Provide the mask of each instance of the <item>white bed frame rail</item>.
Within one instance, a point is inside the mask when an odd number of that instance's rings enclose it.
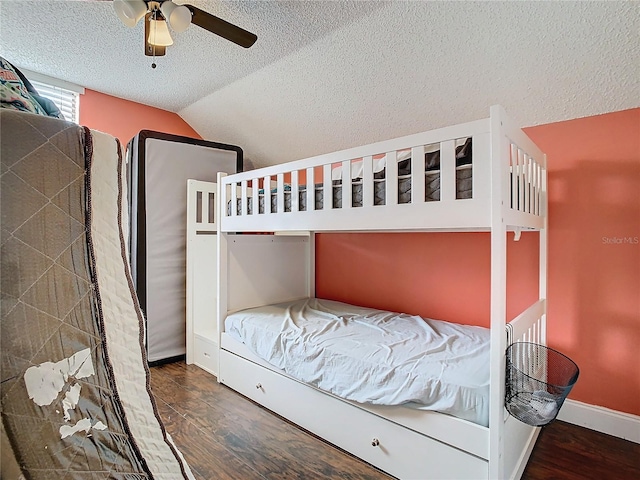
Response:
[[[490,118],[448,127],[247,172],[227,176],[221,180],[223,186],[236,186],[221,190],[221,205],[235,205],[240,200],[241,208],[222,208],[221,231],[282,231],[305,230],[320,231],[425,230],[491,230],[491,204],[504,205],[503,215],[508,229],[539,229],[543,226],[546,167],[545,156],[520,129],[512,125],[501,107],[492,107]],[[472,199],[456,199],[456,140],[472,137]],[[436,144],[440,149],[440,201],[425,201],[425,167],[423,162],[425,147]],[[411,185],[412,190],[411,203],[398,204],[398,176],[396,159],[399,152],[411,149],[412,153]],[[373,157],[381,154],[386,156],[385,205],[373,205]],[[350,180],[356,162],[362,162],[363,206],[352,207]],[[342,170],[342,208],[332,208],[332,171],[335,167]],[[271,211],[270,192],[265,190],[264,212],[259,213],[259,195],[250,195],[250,190],[257,191],[257,186],[275,184],[276,211]],[[323,208],[316,210],[314,184],[323,184]],[[307,210],[301,211],[298,200],[301,185],[306,185]],[[506,149],[494,155],[494,141],[499,136]],[[291,194],[291,211],[285,211],[285,195]],[[493,184],[497,179],[501,188]],[[249,215],[249,201],[253,211]],[[384,215],[384,222],[380,222],[380,215]],[[285,183],[291,188],[285,192]]]

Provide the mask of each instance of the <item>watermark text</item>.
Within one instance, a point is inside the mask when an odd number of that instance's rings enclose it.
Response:
[[[608,236],[602,236],[602,244],[607,245],[625,245],[623,244],[632,245],[638,245],[640,242],[640,237],[636,236],[628,236],[624,237],[620,236],[621,237],[615,236],[610,237]]]

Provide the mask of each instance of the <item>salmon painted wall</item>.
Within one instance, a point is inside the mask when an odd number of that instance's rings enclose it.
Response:
[[[572,358],[580,367],[581,375],[569,398],[619,411],[640,415],[640,371],[638,367],[640,334],[640,108],[604,115],[527,128],[526,132],[547,155],[549,176],[548,344]],[[377,234],[316,234],[316,296],[463,323],[487,326],[489,321],[490,238],[488,233],[383,233]],[[524,233],[520,242],[508,241],[508,313],[511,318],[535,299],[537,294],[538,233]]]
[[[581,368],[581,377],[571,395],[574,399],[624,412],[640,415],[640,293],[640,108],[609,114],[530,128],[524,131],[547,153],[549,174],[549,264],[548,327],[550,343],[573,358]]]
[[[124,148],[128,142],[132,138],[142,130],[149,130],[201,139],[201,138],[178,114],[86,89],[85,94],[80,96],[80,115],[79,124],[118,137]]]

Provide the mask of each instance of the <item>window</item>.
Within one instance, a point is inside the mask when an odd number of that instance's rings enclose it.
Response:
[[[30,81],[39,94],[53,101],[60,110],[64,116],[65,120],[72,121],[78,124],[79,120],[79,112],[78,103],[79,105],[78,93],[36,81]]]
[[[77,85],[23,69],[20,69],[40,95],[53,101],[63,114],[66,120],[79,123],[79,96],[84,93],[84,88]]]

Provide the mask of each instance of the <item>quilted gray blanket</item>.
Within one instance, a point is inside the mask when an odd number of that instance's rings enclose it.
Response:
[[[4,109],[0,110],[1,129],[1,224],[2,228],[1,285],[1,336],[2,478],[59,479],[161,479],[194,478],[162,425],[150,390],[142,332],[142,318],[129,274],[125,237],[126,227],[125,189],[120,146],[115,138],[58,119]]]

